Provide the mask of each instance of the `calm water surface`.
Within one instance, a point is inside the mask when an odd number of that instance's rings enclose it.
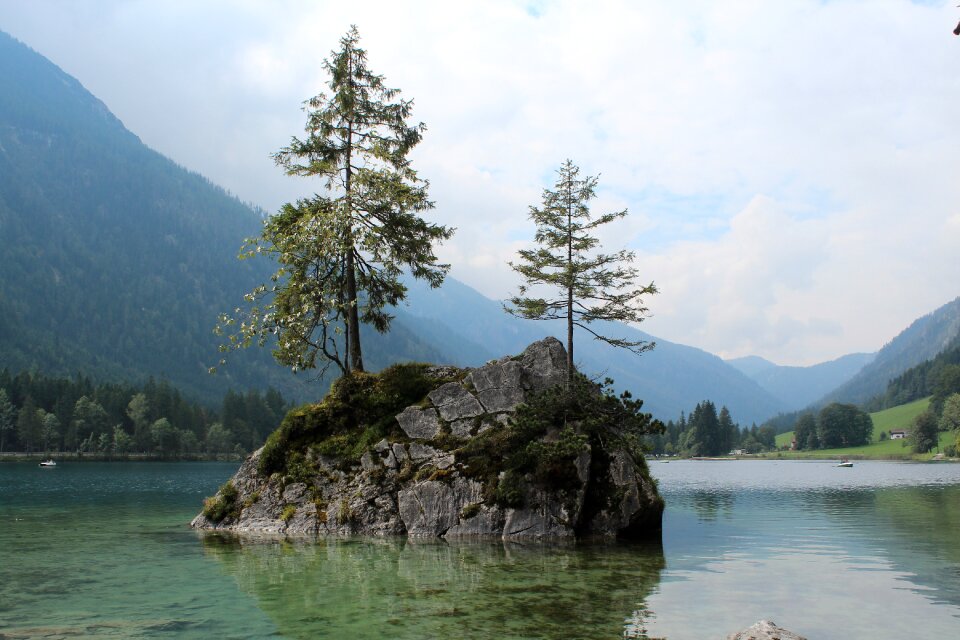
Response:
[[[766,617],[812,638],[960,637],[960,466],[863,462],[848,470],[820,462],[675,462],[650,464],[668,504],[662,546],[615,544],[548,545],[536,544],[409,542],[403,540],[255,541],[192,532],[185,526],[207,496],[234,472],[236,463],[66,463],[53,470],[26,464],[0,464],[0,638],[132,637],[137,638],[620,638],[624,637],[717,638]]]

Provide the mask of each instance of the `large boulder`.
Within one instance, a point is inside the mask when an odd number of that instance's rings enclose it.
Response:
[[[290,440],[290,450],[269,453],[291,460],[283,470],[263,474],[263,450],[254,452],[191,524],[196,528],[285,535],[405,535],[411,537],[441,537],[490,536],[508,538],[570,538],[584,536],[659,537],[663,504],[641,458],[623,449],[606,449],[574,439],[563,486],[501,470],[504,452],[484,452],[483,446],[494,446],[507,431],[517,410],[536,394],[565,383],[567,359],[563,344],[551,337],[530,345],[521,355],[497,360],[475,369],[429,367],[424,374],[437,383],[420,400],[396,413],[393,433],[358,453],[334,455],[321,452],[337,447],[317,447]],[[541,435],[544,450],[557,442],[561,425],[554,425]]]

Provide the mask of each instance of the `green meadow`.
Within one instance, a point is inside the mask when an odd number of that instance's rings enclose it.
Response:
[[[885,432],[889,435],[890,430],[901,429],[909,432],[914,417],[926,410],[930,402],[930,397],[870,414],[873,424],[872,444],[857,447],[800,451],[783,451],[766,454],[762,457],[777,457],[803,459],[837,458],[842,457],[880,459],[905,459],[928,460],[937,453],[937,449],[927,454],[913,454],[909,440],[880,440],[880,433]],[[775,438],[777,447],[789,447],[795,433],[791,431],[780,434]],[[940,433],[940,450],[955,441],[956,436],[954,432]]]

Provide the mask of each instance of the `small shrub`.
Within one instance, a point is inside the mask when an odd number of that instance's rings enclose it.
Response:
[[[518,508],[524,506],[524,498],[520,483],[520,478],[516,473],[507,471],[496,483],[495,496],[495,501],[499,506],[507,508]]]
[[[208,498],[204,501],[204,505],[203,514],[210,520],[215,523],[219,523],[228,517],[235,517],[240,514],[237,502],[238,496],[238,491],[230,481],[223,485],[215,496]]]
[[[282,510],[280,518],[283,522],[288,523],[294,516],[297,510],[297,506],[293,504],[287,504]]]
[[[355,518],[352,508],[346,498],[343,498],[340,503],[337,515],[337,523],[340,525],[350,524]]]

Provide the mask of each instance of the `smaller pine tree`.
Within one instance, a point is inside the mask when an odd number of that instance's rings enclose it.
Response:
[[[600,226],[627,216],[625,210],[592,217],[588,204],[595,196],[597,177],[580,177],[580,169],[568,159],[560,168],[554,190],[544,189],[542,207],[530,207],[529,216],[537,225],[535,238],[538,248],[519,251],[519,261],[508,264],[526,280],[504,310],[513,315],[534,320],[564,319],[567,324],[568,387],[574,371],[574,326],[613,346],[626,348],[638,354],[653,348],[654,342],[611,337],[598,333],[590,325],[596,321],[643,322],[648,312],[640,297],[658,292],[653,282],[645,286],[636,287],[637,270],[630,265],[635,257],[633,252],[623,250],[609,254],[596,252],[599,241],[592,233]],[[554,290],[552,298],[538,295],[542,289]]]

